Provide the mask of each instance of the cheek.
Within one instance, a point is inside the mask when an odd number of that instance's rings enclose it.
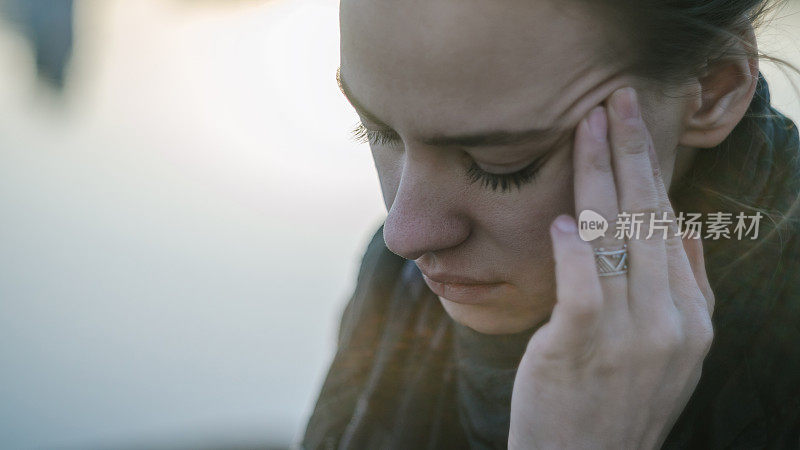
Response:
[[[683,128],[682,124],[684,111],[682,103],[674,99],[650,95],[644,97],[643,116],[657,154],[666,186],[669,187],[676,163],[676,150],[678,146]]]
[[[573,181],[571,160],[562,157],[559,161],[551,160],[551,166],[532,183],[513,193],[492,195],[490,200],[483,204],[484,211],[477,220],[477,224],[482,228],[492,242],[501,249],[503,259],[513,266],[512,270],[530,270],[535,265],[550,261],[552,257],[549,229],[551,223],[558,215],[564,213],[574,215]]]
[[[654,147],[656,151],[662,175],[666,188],[669,189],[672,181],[673,174],[676,164],[676,159],[677,155],[676,150],[678,143],[679,137],[675,130],[667,128],[658,128],[650,127]]]

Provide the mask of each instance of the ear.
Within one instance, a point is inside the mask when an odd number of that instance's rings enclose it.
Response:
[[[711,148],[717,146],[729,135],[745,114],[751,102],[757,85],[759,69],[758,57],[747,57],[745,50],[758,50],[753,27],[747,22],[741,35],[745,43],[737,41],[732,48],[730,56],[727,55],[717,63],[707,66],[704,74],[696,80],[696,93],[689,103],[684,122],[684,130],[678,143],[683,146],[699,148]]]

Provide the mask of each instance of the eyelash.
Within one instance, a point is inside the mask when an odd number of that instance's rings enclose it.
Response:
[[[473,160],[467,171],[470,183],[480,182],[483,187],[492,189],[494,191],[508,192],[515,187],[519,189],[524,185],[535,180],[537,174],[540,168],[543,158],[538,158],[527,166],[515,172],[504,174],[498,174],[487,172],[481,169],[475,161]],[[361,123],[357,123],[351,131],[355,142],[374,145],[384,145],[397,143],[400,139],[396,132],[389,130],[383,130],[377,131],[368,129]]]
[[[535,180],[541,164],[542,158],[539,158],[527,166],[515,172],[504,174],[496,174],[484,171],[473,161],[467,173],[471,182],[481,182],[483,187],[490,188],[494,191],[500,190],[502,192],[511,191],[515,186],[518,190],[524,185]]]
[[[396,132],[389,130],[383,130],[377,131],[368,129],[361,123],[357,123],[353,128],[351,132],[355,141],[359,143],[375,145],[383,145],[392,144],[400,141],[400,137]]]

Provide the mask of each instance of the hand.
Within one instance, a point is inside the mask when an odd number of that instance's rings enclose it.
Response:
[[[589,243],[579,239],[573,218],[564,215],[554,220],[551,230],[556,266],[557,301],[549,321],[532,336],[517,372],[512,395],[509,448],[657,448],[662,444],[699,382],[703,362],[713,339],[711,317],[715,301],[706,276],[700,239],[676,237],[677,228],[650,137],[640,113],[633,88],[618,89],[606,102],[609,107],[598,106],[577,127],[574,146],[575,204],[577,213],[588,208],[602,215],[610,224],[605,236]],[[627,240],[629,270],[628,274],[598,277],[592,247],[620,248],[625,242],[614,237],[614,225],[618,212],[643,213],[642,233]],[[664,211],[672,221],[667,240],[657,231],[646,240],[651,212],[660,220]]]

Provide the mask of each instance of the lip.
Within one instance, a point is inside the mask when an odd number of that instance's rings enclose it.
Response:
[[[434,277],[430,277],[423,273],[423,279],[430,288],[436,295],[452,302],[466,304],[474,304],[483,303],[492,298],[497,296],[503,292],[507,287],[506,283],[498,282],[484,282],[471,278],[453,275],[439,274]]]
[[[434,282],[440,283],[464,285],[484,285],[499,284],[501,283],[484,281],[473,278],[463,276],[453,275],[443,273],[430,275],[423,271],[423,275]]]

